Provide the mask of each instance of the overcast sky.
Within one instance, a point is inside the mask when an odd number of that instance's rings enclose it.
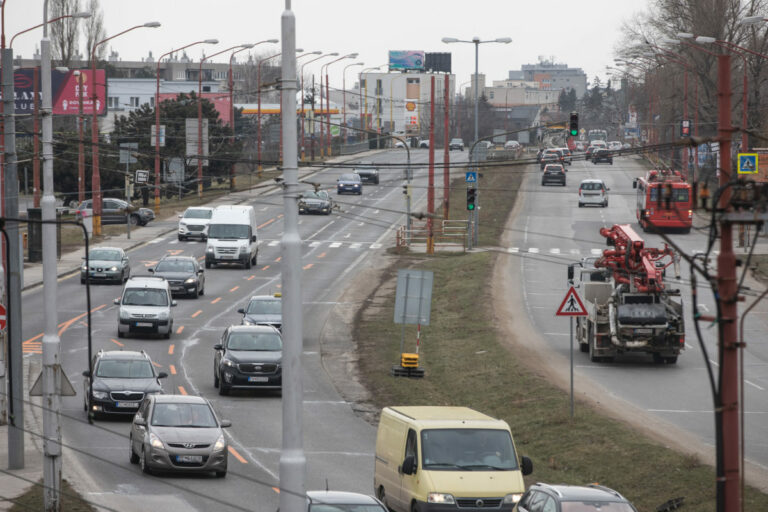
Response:
[[[469,81],[474,69],[474,44],[443,44],[440,39],[447,36],[470,41],[475,35],[483,40],[510,36],[512,44],[480,44],[479,70],[486,75],[486,83],[507,78],[509,70],[520,69],[521,64],[536,63],[540,56],[583,69],[591,82],[596,74],[605,80],[605,66],[613,63],[615,45],[619,39],[622,22],[647,7],[648,0],[621,1],[613,0],[386,0],[293,0],[292,9],[296,17],[297,47],[309,51],[338,52],[342,55],[357,52],[360,57],[329,66],[331,84],[340,88],[343,65],[359,62],[371,67],[387,63],[388,50],[422,50],[428,52],[452,52],[453,71],[459,84]],[[151,52],[156,56],[199,39],[216,38],[221,42],[216,46],[203,45],[190,49],[189,56],[197,61],[204,49],[208,55],[235,45],[280,37],[280,22],[285,2],[278,0],[101,0],[107,34],[113,35],[132,26],[150,21],[159,21],[163,27],[137,29],[110,42],[122,60],[141,60]],[[43,21],[43,0],[6,0],[5,17],[6,42],[18,32]],[[15,53],[30,59],[42,36],[42,28],[18,37],[14,44]],[[279,52],[279,45],[264,44],[251,50],[262,56]],[[305,72],[319,72],[319,66],[332,59],[322,59],[305,67]],[[348,88],[355,80],[354,75],[363,67],[350,67],[347,72]],[[225,53],[212,61],[227,62],[229,53]],[[89,1],[80,0],[83,7]]]

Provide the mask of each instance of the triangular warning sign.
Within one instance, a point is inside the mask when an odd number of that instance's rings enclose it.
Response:
[[[584,305],[574,287],[571,286],[565,296],[560,306],[554,315],[558,316],[587,316],[588,314]]]
[[[743,158],[741,167],[743,171],[750,171],[754,170],[753,161],[750,157],[747,157]]]

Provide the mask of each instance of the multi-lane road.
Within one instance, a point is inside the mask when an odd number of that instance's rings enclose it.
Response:
[[[244,307],[250,295],[279,293],[281,284],[282,195],[254,196],[244,204],[252,204],[258,213],[260,241],[259,265],[249,270],[222,267],[206,270],[205,295],[195,299],[181,299],[173,310],[175,331],[170,340],[117,336],[117,312],[112,300],[120,295],[120,286],[91,286],[93,350],[146,350],[158,367],[170,375],[163,383],[166,392],[201,395],[210,399],[219,417],[231,420],[234,426],[227,430],[231,446],[227,479],[167,475],[147,476],[128,461],[128,421],[98,421],[92,426],[84,420],[81,373],[87,368],[87,350],[85,289],[75,275],[58,282],[59,322],[64,324],[61,335],[64,370],[74,380],[78,395],[63,400],[63,441],[70,449],[64,463],[90,492],[85,497],[121,511],[164,507],[168,510],[275,510],[278,505],[277,487],[281,441],[281,397],[275,392],[235,392],[223,398],[213,386],[213,346],[228,325],[241,323],[237,308]],[[325,168],[308,179],[329,189],[341,209],[329,216],[302,215],[299,226],[303,244],[302,274],[304,337],[304,424],[308,489],[330,488],[371,493],[375,428],[361,419],[337,393],[322,363],[320,341],[331,311],[344,288],[364,271],[367,257],[391,244],[394,228],[404,222],[404,165],[392,168],[381,166],[380,185],[365,185],[363,196],[335,195],[336,178],[349,168]],[[174,232],[129,252],[135,276],[167,254],[204,256],[203,242],[179,242]],[[44,322],[33,312],[42,310],[42,288],[24,294],[24,340],[34,338],[42,332]],[[413,209],[423,208],[426,191],[426,150],[412,150],[412,162],[421,168],[415,169]],[[405,150],[378,154],[369,160],[382,164],[405,164]],[[451,161],[466,161],[467,152],[452,152]],[[167,223],[170,230],[177,223],[168,219]]]

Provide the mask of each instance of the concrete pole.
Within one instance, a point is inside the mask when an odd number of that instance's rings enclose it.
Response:
[[[475,98],[474,111],[474,132],[475,144],[479,139],[479,89],[479,46],[480,42],[479,38],[472,38],[475,45],[475,87],[474,94]],[[476,186],[475,204],[475,208],[472,212],[473,218],[473,225],[472,234],[475,248],[478,244],[479,214],[479,165],[475,165],[474,169],[477,173],[478,179]]]
[[[295,17],[291,9],[291,0],[285,0],[285,10],[281,15],[282,53],[285,57],[282,63],[281,89],[284,93],[281,101],[283,138],[285,142],[283,169],[284,183],[284,230],[282,238],[282,260],[281,267],[283,287],[282,314],[288,320],[284,324],[283,338],[284,342],[283,357],[284,372],[282,408],[282,449],[280,457],[280,510],[287,512],[300,512],[306,510],[306,460],[303,448],[303,428],[302,421],[303,399],[303,375],[302,366],[303,338],[301,275],[301,240],[298,229],[298,176],[296,108],[296,42]]]
[[[9,469],[19,469],[24,467],[24,452],[23,379],[21,307],[21,278],[22,264],[20,257],[18,222],[7,222],[5,229],[8,235],[7,254],[8,268],[4,269],[9,273],[9,286],[6,290],[9,308],[9,317],[7,321],[7,342],[12,354],[9,361],[12,392],[10,399],[13,413],[13,420],[8,430],[9,454]],[[4,181],[5,209],[4,213],[5,217],[17,218],[19,214],[18,196],[19,192],[17,169],[17,157],[15,147],[15,120],[13,54],[12,48],[3,48],[2,53],[2,95],[5,139],[4,158]]]
[[[444,83],[444,154],[443,158],[444,162],[443,176],[444,180],[443,187],[443,201],[444,219],[449,220],[450,184],[449,168],[450,164],[449,147],[450,143],[449,124],[449,101],[450,79],[450,75],[446,73]]]
[[[428,167],[428,184],[427,211],[429,215],[427,219],[428,237],[426,247],[427,254],[434,254],[434,221],[433,217],[434,211],[434,174],[435,152],[435,138],[434,134],[435,118],[435,75],[431,76],[430,103],[430,113]]]

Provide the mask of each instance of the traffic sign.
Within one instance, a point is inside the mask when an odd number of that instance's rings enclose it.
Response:
[[[465,182],[468,183],[477,183],[477,172],[473,171],[470,171],[465,173]]]
[[[738,168],[737,170],[738,174],[758,174],[758,157],[757,153],[738,153]]]
[[[557,316],[587,316],[588,314],[584,305],[574,287],[571,286],[565,296],[560,306],[555,314]]]
[[[4,305],[0,304],[0,332],[5,330],[6,329],[7,321],[7,313],[6,309]]]
[[[149,172],[148,170],[136,170],[135,173],[135,183],[146,183],[148,182]]]

